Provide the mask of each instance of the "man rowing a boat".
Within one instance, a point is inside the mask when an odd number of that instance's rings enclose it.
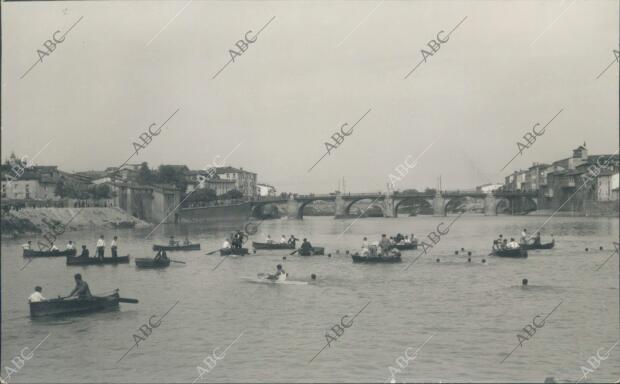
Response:
[[[168,258],[165,250],[159,250],[154,259],[155,262],[164,262],[168,260]]]
[[[174,236],[170,236],[169,245],[170,246],[177,246],[179,242],[174,239]]]
[[[282,235],[280,240],[280,244],[287,244],[287,240],[285,236],[286,235]]]
[[[42,287],[38,286],[35,287],[35,292],[30,295],[28,299],[29,303],[39,302],[47,300],[41,293],[42,291]]]
[[[310,242],[305,238],[304,238],[302,243],[300,247],[300,251],[303,253],[311,253],[313,250],[313,248]]]
[[[68,297],[71,297],[76,296],[81,299],[83,299],[88,298],[92,296],[91,292],[90,292],[88,284],[83,280],[81,274],[80,275],[79,273],[74,275],[74,279],[76,283],[75,287],[71,292]]]
[[[222,249],[229,249],[231,248],[231,244],[228,238],[227,238],[222,245]]]

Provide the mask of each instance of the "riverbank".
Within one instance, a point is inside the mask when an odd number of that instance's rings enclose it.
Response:
[[[12,238],[29,235],[40,234],[50,230],[50,225],[65,225],[65,231],[76,231],[90,229],[145,228],[153,225],[134,217],[119,208],[100,208],[90,207],[88,208],[27,208],[2,214],[0,221],[1,232],[2,238]]]

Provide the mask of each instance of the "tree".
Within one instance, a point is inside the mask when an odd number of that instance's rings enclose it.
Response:
[[[65,187],[64,180],[60,179],[61,180],[58,180],[56,184],[54,194],[62,198],[66,197],[67,193],[67,191]]]
[[[211,189],[205,188],[203,189],[199,189],[194,191],[187,199],[187,201],[192,202],[208,202],[213,201],[217,199],[217,195],[215,191]]]
[[[223,199],[236,199],[241,198],[243,197],[243,193],[236,189],[232,189],[223,194],[218,198]]]
[[[187,187],[186,172],[186,167],[181,168],[173,166],[167,165],[160,165],[158,169],[157,180],[159,183],[166,184],[172,184],[183,191],[185,191]]]
[[[142,162],[138,171],[138,175],[137,173],[136,181],[141,184],[147,184],[151,183],[155,181],[155,176],[148,166],[148,162]]]

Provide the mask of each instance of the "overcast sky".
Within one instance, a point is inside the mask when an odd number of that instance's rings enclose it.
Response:
[[[397,189],[435,187],[441,173],[444,189],[469,188],[486,182],[501,181],[506,174],[529,165],[567,157],[573,148],[585,141],[591,154],[612,153],[618,149],[618,63],[614,63],[599,79],[595,78],[614,60],[613,49],[619,49],[619,1],[360,1],[310,2],[292,1],[220,2],[195,0],[142,2],[33,2],[2,3],[2,158],[12,151],[32,157],[43,148],[35,162],[43,165],[54,164],[69,172],[120,166],[134,151],[133,141],[153,123],[160,125],[178,109],[160,134],[129,163],[185,164],[197,170],[229,155],[225,164],[255,171],[261,182],[271,183],[280,191],[327,192],[336,189],[339,178],[345,176],[348,192],[383,191],[389,174],[410,155],[419,158],[418,165],[397,184]],[[517,152],[517,141],[537,123],[544,125],[562,110],[535,143],[505,169],[499,171]],[[339,147],[332,151],[309,173],[308,169],[326,152],[325,143],[346,122],[351,126],[371,109]],[[422,59],[421,49],[442,30],[448,32],[466,18],[434,55],[403,79]],[[58,30],[64,32],[83,17],[51,54],[20,78],[38,59],[37,49]],[[255,33],[276,16],[253,44],[212,79],[230,59],[229,51],[250,29]]]

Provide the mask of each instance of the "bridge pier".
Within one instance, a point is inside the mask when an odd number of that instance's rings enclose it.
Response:
[[[497,207],[498,201],[493,194],[489,193],[485,196],[484,203],[484,215],[487,216],[493,216],[497,215]]]
[[[394,201],[391,195],[391,194],[388,193],[385,197],[382,203],[382,208],[384,216],[384,217],[391,218],[396,217],[395,206]]]
[[[335,199],[335,214],[334,219],[346,218],[348,215],[346,211],[346,204],[341,194],[337,192]]]
[[[288,200],[287,203],[287,218],[290,220],[295,220],[302,219],[301,213],[300,211],[300,207],[302,203],[295,200],[293,196],[291,195]]]
[[[433,200],[433,204],[434,216],[446,216],[445,203],[445,199],[440,193],[436,193],[434,198]]]

